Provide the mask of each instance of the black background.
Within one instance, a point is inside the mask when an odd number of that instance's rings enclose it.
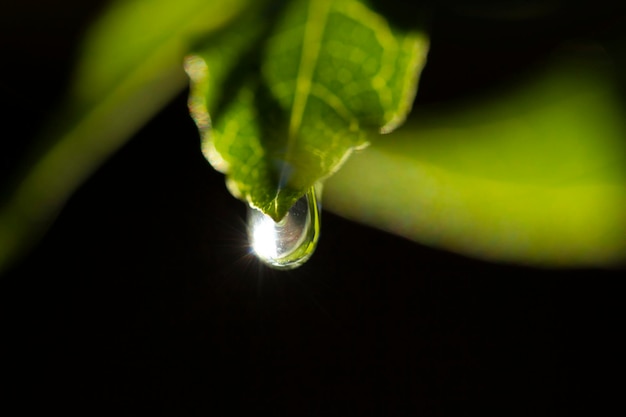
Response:
[[[197,130],[188,116],[185,94],[178,97],[77,191],[36,250],[0,279],[2,354],[2,407],[111,415],[248,415],[252,413],[279,416],[477,415],[492,412],[509,416],[596,414],[617,404],[623,412],[622,354],[623,270],[546,270],[488,263],[429,248],[323,213],[322,239],[314,257],[300,269],[283,273],[266,269],[248,254],[245,238],[245,206],[228,195],[221,175],[212,170],[200,154]],[[415,109],[495,91],[509,80],[517,80],[541,66],[562,42],[610,39],[625,22],[618,11],[594,1],[558,7],[548,15],[515,22],[467,15],[452,3],[430,9],[431,50]],[[73,1],[49,2],[29,0],[3,8],[1,89],[3,106],[2,174],[9,173],[70,82],[72,56],[84,30],[104,2],[85,4]]]

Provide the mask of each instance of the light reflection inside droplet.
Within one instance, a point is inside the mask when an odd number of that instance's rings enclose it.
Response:
[[[250,225],[252,230],[251,243],[251,247],[258,256],[263,258],[272,259],[277,257],[277,251],[276,238],[275,223],[272,218],[264,214],[260,214],[263,216],[258,218],[254,225]]]

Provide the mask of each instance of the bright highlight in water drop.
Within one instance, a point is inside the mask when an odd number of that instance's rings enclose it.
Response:
[[[249,208],[248,213],[248,222],[250,245],[256,256],[269,266],[278,269],[290,269],[295,268],[305,263],[313,253],[316,247],[320,230],[320,210],[314,186],[303,197],[298,200],[281,221],[277,222],[257,209]]]

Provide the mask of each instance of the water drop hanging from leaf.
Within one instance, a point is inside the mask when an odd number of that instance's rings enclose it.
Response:
[[[296,0],[288,3],[274,19],[252,17],[221,38],[220,44],[209,44],[187,59],[187,71],[191,79],[190,110],[201,132],[203,152],[214,167],[227,175],[227,183],[232,194],[279,222],[312,185],[325,179],[337,170],[355,148],[367,146],[373,135],[390,132],[403,121],[411,107],[420,71],[424,64],[428,44],[425,35],[415,32],[400,32],[391,27],[384,18],[357,0]]]
[[[305,263],[313,253],[316,247],[320,231],[320,205],[314,186],[305,195],[296,202],[279,222],[275,222],[272,218],[256,209],[249,207],[248,214],[249,233],[251,247],[258,258],[268,265],[276,269],[293,269]]]

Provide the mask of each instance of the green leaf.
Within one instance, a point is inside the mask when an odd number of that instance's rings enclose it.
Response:
[[[578,69],[580,63],[558,68],[514,93],[488,102],[474,102],[469,106],[420,114],[386,141],[379,141],[365,152],[354,156],[325,186],[325,207],[338,214],[426,244],[485,259],[535,265],[580,267],[616,265],[626,260],[626,126],[623,105],[609,76],[601,72]]]
[[[425,61],[428,40],[421,33],[402,33],[391,28],[385,19],[357,0],[295,0],[288,3],[285,10],[267,28],[255,28],[253,21],[233,31],[249,41],[233,42],[234,47],[228,50],[210,44],[188,60],[187,68],[192,82],[191,105],[192,114],[201,131],[204,154],[215,168],[227,174],[227,183],[232,193],[279,221],[297,199],[316,183],[324,180],[336,171],[354,149],[367,146],[373,134],[390,132],[403,121],[411,107],[420,71]],[[248,57],[238,67],[233,55]],[[228,94],[218,95],[223,88]]]
[[[120,0],[113,3],[87,33],[72,89],[61,109],[56,113],[39,139],[38,146],[29,160],[0,210],[0,270],[36,240],[72,193],[97,166],[172,98],[185,88],[186,78],[181,64],[184,56],[198,37],[204,37],[227,26],[248,6],[249,0],[177,0],[174,5],[170,0]]]

